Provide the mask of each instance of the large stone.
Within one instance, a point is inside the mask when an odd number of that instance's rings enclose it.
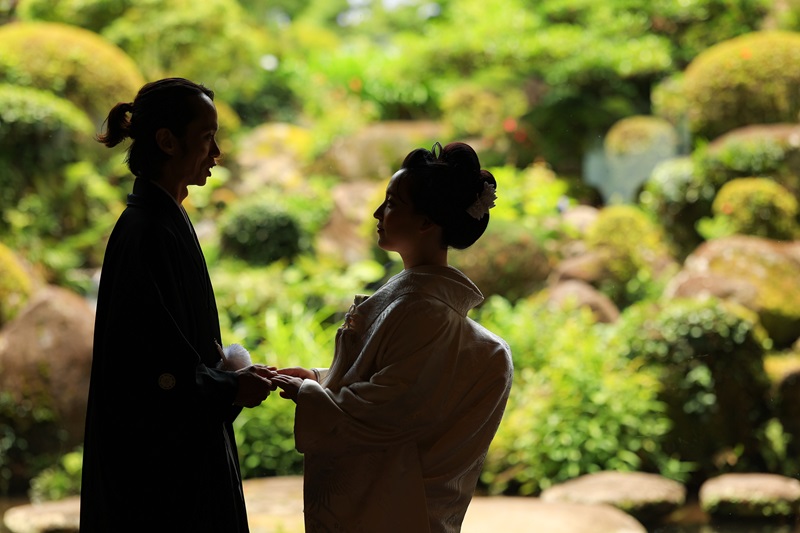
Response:
[[[321,254],[334,256],[348,263],[353,263],[371,257],[370,250],[372,245],[377,242],[376,222],[372,215],[382,199],[385,184],[373,181],[342,182],[332,188],[333,209],[329,219],[317,237],[317,248]],[[370,228],[369,236],[365,230],[366,226]]]
[[[419,148],[431,149],[433,142],[438,140],[444,145],[447,141],[440,138],[444,130],[440,123],[431,121],[413,121],[386,121],[369,125],[349,136],[338,139],[327,153],[323,155],[315,165],[318,172],[338,176],[345,181],[371,179],[384,182],[396,171],[406,155],[414,149]]]
[[[679,483],[656,474],[633,472],[604,471],[585,475],[551,487],[543,491],[540,498],[545,502],[566,502],[584,504],[606,504],[619,509],[646,523],[654,522],[662,519],[677,509],[685,503],[686,493],[684,486]]]
[[[550,305],[557,308],[561,308],[573,305],[579,307],[586,307],[590,309],[598,322],[607,323],[615,322],[619,317],[620,311],[611,299],[589,284],[579,280],[565,280],[547,289],[547,300]]]
[[[704,482],[699,491],[699,496],[701,507],[713,517],[724,518],[773,518],[782,519],[800,514],[800,480],[775,474],[753,473],[731,473],[721,475]]]
[[[23,455],[60,454],[70,450],[83,441],[85,412],[91,367],[94,319],[94,310],[84,298],[64,288],[48,286],[33,295],[29,303],[17,317],[0,330],[0,388],[6,401],[12,401],[17,407],[12,414],[5,413],[3,423],[8,424],[18,439],[24,439],[28,442]],[[16,479],[11,480],[13,485],[18,481],[26,482],[30,471],[24,463],[9,465]]]
[[[800,335],[800,261],[797,243],[787,243],[751,236],[738,235],[705,242],[685,260],[682,272],[672,280],[665,290],[665,298],[688,295],[704,296],[709,295],[731,299],[758,313],[761,322],[779,349],[790,346]]]

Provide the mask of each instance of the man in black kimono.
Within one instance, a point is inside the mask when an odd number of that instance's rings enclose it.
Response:
[[[232,422],[242,407],[258,406],[272,391],[272,368],[254,364],[237,370],[223,368],[217,308],[205,261],[191,222],[181,204],[191,185],[203,186],[220,153],[215,139],[217,115],[211,90],[183,79],[170,78],[145,85],[132,103],[119,103],[109,113],[106,132],[97,138],[109,148],[131,137],[127,162],[136,179],[126,207],[110,236],[102,269],[94,335],[94,351],[86,423],[81,503],[81,532],[248,532],[248,527]]]

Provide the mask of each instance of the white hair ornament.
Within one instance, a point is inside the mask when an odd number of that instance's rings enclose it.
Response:
[[[496,188],[488,182],[484,182],[483,190],[480,193],[474,203],[467,208],[467,213],[475,219],[479,220],[488,214],[490,209],[495,206],[496,194]]]

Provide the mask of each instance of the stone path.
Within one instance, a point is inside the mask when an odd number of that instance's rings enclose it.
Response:
[[[521,533],[531,531],[539,533],[646,533],[645,528],[630,516],[611,506],[544,502],[536,498],[490,497],[476,497],[470,506],[461,533]],[[279,477],[246,480],[244,484],[251,533],[303,533],[302,500],[302,477]],[[38,505],[24,505],[10,509],[3,517],[6,527],[13,533],[41,533],[54,530],[54,526],[63,532],[78,532],[78,498],[72,498],[60,502]]]

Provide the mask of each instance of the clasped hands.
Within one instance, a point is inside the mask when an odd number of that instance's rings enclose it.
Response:
[[[272,391],[279,387],[281,388],[280,397],[296,401],[300,387],[305,379],[315,379],[315,374],[310,370],[298,367],[286,368],[278,370],[273,366],[259,365],[255,364],[236,371],[239,378],[239,392],[235,404],[247,407],[253,407],[260,404]]]
[[[264,401],[271,391],[281,388],[280,396],[289,399],[296,401],[298,393],[304,379],[316,379],[316,375],[310,370],[299,367],[291,367],[278,370],[277,367],[257,364],[252,364],[249,352],[240,345],[234,343],[223,349],[220,345],[216,343],[216,347],[221,358],[221,369],[237,372],[239,388],[233,404],[245,407],[255,407]]]

